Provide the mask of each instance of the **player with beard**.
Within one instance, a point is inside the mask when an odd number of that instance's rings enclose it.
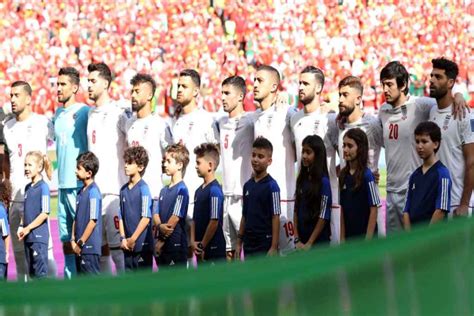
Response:
[[[87,152],[87,124],[89,111],[89,107],[82,103],[76,102],[76,95],[79,89],[80,83],[79,73],[76,69],[68,67],[60,69],[57,83],[58,87],[57,93],[59,101],[63,106],[58,108],[55,114],[54,122],[58,175],[58,221],[60,238],[63,243],[63,248],[65,259],[64,276],[70,278],[76,274],[76,268],[75,255],[71,246],[71,240],[72,226],[75,216],[76,203],[77,193],[82,184],[78,181],[75,173],[76,169],[76,160],[80,153]]]
[[[163,185],[162,180],[162,162],[165,150],[168,145],[172,144],[172,137],[169,125],[157,114],[152,113],[152,100],[155,94],[156,86],[155,80],[149,74],[137,74],[132,78],[130,82],[132,86],[131,99],[132,109],[135,115],[130,118],[127,123],[127,140],[128,146],[143,146],[148,153],[149,161],[143,177],[144,181],[148,184],[153,201],[153,209],[156,205],[156,203]]]
[[[172,129],[173,139],[174,143],[180,143],[184,145],[189,153],[189,161],[188,170],[195,170],[196,158],[193,149],[203,143],[218,143],[218,137],[217,127],[211,114],[202,108],[198,106],[197,99],[199,95],[200,86],[201,82],[199,73],[195,70],[191,69],[186,69],[180,72],[178,80],[177,105],[180,107],[179,116],[175,118],[174,124]],[[185,172],[184,181],[188,188],[196,188],[201,184],[201,180],[198,176],[196,172]],[[189,203],[186,221],[187,223],[188,237],[189,235],[189,229],[193,217],[194,197],[194,190],[189,190]],[[189,259],[192,259],[193,253],[189,246]],[[188,260],[189,265],[193,260]],[[187,244],[190,245],[190,239]]]
[[[24,167],[25,159],[28,152],[33,151],[40,151],[44,156],[47,152],[47,142],[53,139],[53,128],[52,124],[45,116],[37,114],[31,111],[31,99],[32,91],[30,86],[27,82],[21,81],[16,81],[11,86],[10,98],[11,97],[12,110],[14,117],[5,123],[4,132],[5,142],[7,146],[9,155],[10,174],[6,176],[11,180],[12,188],[11,205],[9,209],[9,222],[12,232],[12,240],[17,270],[17,276],[18,280],[25,280],[27,274],[26,270],[25,251],[24,242],[19,240],[17,235],[17,231],[23,228],[20,222],[24,212],[25,188],[29,181],[25,178]],[[53,255],[52,241],[49,237],[48,254],[48,267],[49,275],[56,276],[56,264]]]
[[[243,104],[246,92],[246,87],[245,80],[238,76],[232,76],[225,79],[222,83],[222,101],[223,109],[229,115],[220,119],[218,123],[220,134],[220,146],[222,166],[222,180],[224,196],[224,210],[223,227],[228,261],[233,258],[236,247],[239,228],[242,215],[242,194],[243,186],[247,180],[252,176],[252,170],[250,159],[252,150],[253,136],[254,131],[253,126],[254,120],[253,115],[244,111]]]
[[[268,171],[274,178],[280,187],[281,203],[279,246],[280,253],[284,254],[295,250],[294,239],[294,230],[293,221],[295,182],[295,162],[296,158],[294,141],[290,126],[290,119],[295,112],[294,108],[288,106],[277,106],[277,93],[280,82],[280,74],[273,66],[263,65],[258,68],[255,76],[254,87],[254,99],[259,104],[260,110],[257,114],[254,129],[255,140],[259,137],[263,137],[269,140],[273,146],[273,162],[269,167]]]
[[[440,128],[443,134],[443,138],[437,155],[441,161],[448,169],[450,173],[452,182],[450,210],[457,216],[472,214],[472,192],[474,185],[474,117],[471,112],[468,117],[457,120],[452,119],[452,105],[454,100],[452,94],[452,90],[459,71],[456,63],[450,60],[443,58],[432,59],[433,70],[432,68],[430,83],[430,97],[436,99],[437,107],[433,107],[430,112],[430,120],[436,123]]]
[[[338,85],[339,93],[339,116],[336,122],[328,132],[328,137],[333,147],[337,148],[338,154],[341,159],[341,171],[345,166],[345,160],[343,159],[343,138],[347,131],[354,128],[359,128],[367,134],[368,144],[368,167],[375,176],[378,177],[378,164],[381,148],[383,144],[382,126],[378,118],[362,111],[361,107],[362,103],[363,89],[363,85],[360,79],[354,76],[348,76],[341,80]],[[385,235],[384,215],[379,208],[378,213],[378,223],[379,235]]]
[[[408,92],[409,86],[409,74],[403,65],[395,60],[386,65],[379,74],[386,101],[380,108],[379,115],[383,128],[383,138],[387,170],[386,229],[388,233],[401,230],[408,180],[413,171],[421,165],[421,161],[417,154],[413,134],[417,125],[429,119],[430,110],[436,106],[436,100],[431,98],[410,96]],[[465,102],[461,94],[455,94],[453,113],[455,117],[461,118]]]
[[[290,124],[295,143],[297,162],[301,166],[302,147],[302,143],[305,138],[310,135],[317,135],[323,139],[326,146],[327,160],[327,164],[329,171],[329,177],[331,185],[332,198],[331,227],[332,235],[331,239],[333,243],[339,242],[339,224],[338,185],[335,163],[335,150],[326,136],[329,129],[335,129],[335,114],[328,113],[329,109],[323,104],[321,104],[320,100],[325,78],[323,72],[319,69],[313,66],[307,66],[301,72],[299,76],[299,99],[304,106],[304,108],[298,111],[291,119]]]
[[[96,155],[101,165],[95,177],[95,181],[100,189],[102,196],[103,236],[102,240],[101,273],[111,273],[110,254],[118,272],[124,271],[124,261],[123,252],[120,248],[119,216],[120,203],[119,199],[120,187],[128,181],[124,171],[124,163],[122,157],[126,144],[126,125],[130,112],[125,112],[110,98],[108,90],[112,81],[111,69],[104,63],[96,63],[88,65],[88,97],[94,102],[95,106],[90,112],[87,130],[87,135],[89,151]]]

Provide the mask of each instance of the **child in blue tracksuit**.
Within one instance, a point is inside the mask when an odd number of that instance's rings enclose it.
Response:
[[[0,231],[1,235],[0,242],[0,280],[7,280],[7,273],[10,239],[10,229],[8,219],[8,214],[7,207],[10,203],[11,195],[11,185],[9,180],[5,179],[0,182]]]

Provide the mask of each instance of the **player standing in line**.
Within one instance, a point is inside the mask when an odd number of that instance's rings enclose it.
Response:
[[[377,210],[381,203],[375,179],[372,173],[368,167],[369,155],[369,142],[367,136],[363,130],[359,128],[352,128],[347,131],[343,138],[343,157],[346,164],[341,170],[340,175],[340,193],[342,236],[345,239],[358,236],[365,236],[366,239],[372,239],[375,230],[377,219]]]
[[[154,80],[150,75],[144,74],[137,74],[131,80],[132,90],[131,97],[132,109],[136,114],[129,119],[127,123],[127,138],[128,146],[143,146],[149,155],[149,162],[143,178],[148,185],[153,199],[153,210],[156,206],[162,186],[162,163],[164,151],[168,145],[172,143],[171,130],[167,123],[157,114],[152,114],[152,101],[156,88],[156,84]]]
[[[330,220],[331,214],[332,195],[330,181],[328,173],[326,147],[323,140],[318,135],[311,135],[306,137],[302,142],[302,156],[299,173],[296,184],[294,220],[295,226],[295,244],[297,249],[303,249],[308,250],[315,244],[322,244],[330,241],[330,228],[328,224]]]
[[[403,65],[396,61],[388,63],[382,70],[380,76],[386,102],[380,107],[379,115],[383,128],[383,140],[384,144],[387,170],[386,226],[387,234],[402,229],[402,221],[407,189],[407,180],[411,174],[421,163],[416,151],[415,142],[413,132],[418,124],[428,120],[431,108],[436,107],[436,100],[424,97],[416,97],[408,95],[409,81],[409,74]],[[456,94],[453,110],[454,115],[460,118],[465,104],[461,94]]]
[[[10,238],[10,230],[8,218],[8,205],[10,204],[11,196],[11,185],[9,179],[5,179],[0,182],[0,280],[7,280],[7,273],[9,260]]]
[[[76,216],[73,224],[72,247],[76,255],[76,261],[77,269],[79,274],[100,274],[100,262],[102,239],[102,217],[101,213],[102,205],[102,195],[94,179],[99,169],[99,161],[95,155],[91,152],[87,152],[80,155],[77,159],[77,168],[76,173],[79,180],[83,182],[83,186],[79,192],[77,198],[77,203]]]
[[[118,213],[120,208],[119,193],[121,185],[127,181],[124,171],[124,164],[121,158],[126,146],[126,127],[128,116],[109,96],[109,88],[112,81],[112,74],[110,69],[105,63],[97,63],[88,65],[88,91],[89,99],[93,101],[96,106],[90,110],[87,129],[88,149],[95,154],[102,164],[95,178],[96,183],[101,190],[102,196],[103,235],[102,242],[101,272],[111,273],[110,258],[111,254],[117,272],[124,271],[124,261],[123,252],[120,248],[119,217]]]
[[[474,117],[472,113],[460,120],[454,120],[452,117],[452,103],[453,105],[452,89],[459,71],[456,63],[444,58],[432,59],[433,68],[430,81],[430,97],[436,98],[437,106],[432,108],[430,114],[430,121],[434,122],[442,129],[443,137],[438,153],[439,160],[449,169],[452,181],[451,202],[450,208],[454,215],[464,215],[472,214],[472,192],[474,185]]]
[[[160,268],[175,265],[187,265],[188,237],[186,231],[186,221],[189,199],[189,195],[187,187],[183,180],[189,161],[189,153],[185,146],[181,144],[170,145],[166,150],[163,165],[165,174],[171,177],[171,182],[161,190],[160,194],[158,207],[154,209],[153,222],[158,232],[158,239],[155,246],[157,264]]]
[[[10,173],[9,178],[12,184],[12,196],[11,205],[9,211],[9,222],[13,235],[12,240],[17,270],[17,280],[25,280],[27,275],[24,243],[18,239],[17,233],[19,228],[20,220],[24,213],[24,190],[27,183],[24,171],[24,166],[26,153],[33,151],[39,151],[43,154],[47,154],[47,146],[48,140],[52,140],[53,136],[53,127],[50,121],[44,116],[35,113],[31,111],[31,99],[32,91],[30,86],[27,82],[21,81],[16,81],[11,86],[10,96],[14,117],[5,123],[4,134],[9,153],[9,157]],[[48,263],[50,275],[56,276],[56,264],[53,256],[52,245],[52,241],[50,238],[49,245]]]
[[[441,142],[441,131],[439,127],[435,122],[421,122],[415,129],[416,148],[418,154],[423,161],[422,165],[413,172],[409,179],[408,186],[408,191],[403,216],[404,230],[410,230],[412,224],[424,223],[428,222],[433,224],[442,220],[445,218],[445,214],[450,212],[451,180],[449,171],[436,156],[438,150]]]
[[[368,140],[368,166],[372,173],[378,175],[378,164],[381,148],[383,145],[383,135],[382,126],[379,119],[369,113],[363,112],[361,108],[362,104],[363,89],[363,85],[359,77],[349,76],[341,80],[338,85],[339,93],[339,116],[336,124],[333,124],[328,132],[328,137],[331,143],[337,150],[341,162],[340,167],[342,170],[345,166],[343,144],[343,138],[347,131],[354,128],[359,128],[363,130],[367,136]],[[383,212],[377,212],[377,216],[379,235],[385,236],[385,218]]]
[[[339,216],[340,212],[338,202],[338,185],[335,162],[335,147],[331,145],[327,136],[328,131],[336,129],[335,122],[336,115],[328,112],[329,111],[320,101],[325,79],[323,72],[319,69],[313,66],[307,66],[301,72],[299,76],[299,98],[304,107],[291,117],[291,128],[295,143],[296,150],[297,164],[301,165],[302,149],[302,143],[305,138],[310,135],[317,135],[323,139],[326,145],[327,161],[327,165],[329,169],[329,178],[331,183],[332,201],[331,224],[332,240],[335,244],[339,242],[340,221]]]
[[[48,219],[50,211],[50,192],[49,187],[43,179],[41,172],[46,171],[48,177],[51,181],[52,173],[52,167],[47,157],[42,152],[36,151],[26,153],[24,165],[25,176],[32,181],[25,187],[24,213],[22,217],[17,235],[19,240],[24,240],[26,260],[28,268],[28,273],[30,278],[43,278],[48,276],[48,242],[50,238]]]
[[[89,107],[84,104],[76,102],[75,98],[80,86],[80,80],[79,73],[75,68],[60,68],[57,85],[58,85],[58,101],[63,105],[56,110],[54,121],[54,127],[56,143],[57,164],[58,172],[58,221],[60,238],[63,243],[63,249],[65,261],[64,273],[65,277],[70,278],[77,273],[76,266],[75,255],[72,249],[71,242],[72,224],[75,218],[76,200],[78,189],[82,186],[76,177],[76,160],[79,155],[87,150],[87,124],[89,112]]]
[[[200,76],[197,71],[190,69],[186,69],[180,72],[178,83],[178,89],[176,102],[181,108],[180,114],[175,120],[172,131],[174,143],[182,143],[187,149],[189,153],[189,169],[194,170],[196,161],[193,149],[203,143],[217,143],[218,137],[217,127],[210,113],[203,109],[198,107],[197,98],[199,94],[200,84]],[[200,185],[201,181],[195,172],[187,172],[184,177],[187,188],[195,188]],[[194,203],[194,191],[189,192],[189,206],[187,214],[187,229],[189,238],[189,228],[192,220]],[[192,259],[193,253],[188,239],[189,250],[188,251],[188,263],[192,265]]]
[[[255,76],[254,87],[254,99],[258,103],[261,110],[258,112],[254,128],[255,139],[259,137],[265,137],[272,143],[274,151],[273,162],[269,167],[269,173],[273,176],[280,187],[281,191],[281,210],[279,242],[279,250],[283,254],[293,251],[295,247],[294,242],[294,232],[293,219],[294,201],[293,197],[295,190],[295,161],[296,157],[294,144],[290,126],[290,118],[295,112],[294,108],[276,106],[276,99],[280,78],[279,72],[271,66],[263,65],[258,68]]]
[[[225,79],[222,83],[222,101],[223,109],[228,115],[220,119],[218,123],[220,135],[220,148],[222,164],[222,180],[224,196],[224,210],[223,227],[226,244],[227,260],[233,260],[242,213],[242,194],[243,186],[247,180],[252,176],[252,170],[250,160],[252,149],[254,130],[253,126],[254,122],[253,115],[244,111],[243,104],[246,92],[246,86],[245,81],[242,77],[236,76],[232,76]]]
[[[120,189],[120,238],[125,260],[125,269],[130,272],[141,268],[152,269],[152,264],[153,238],[151,225],[152,211],[152,198],[147,184],[142,178],[147,166],[149,160],[146,150],[140,146],[136,146],[127,149],[124,154],[125,168],[125,173],[129,177],[129,181]]]
[[[272,164],[273,147],[270,141],[262,137],[258,137],[253,144],[252,157],[251,157],[253,172],[251,179],[246,182],[243,189],[243,207],[237,246],[235,254],[235,259],[240,261],[242,246],[246,256],[261,254],[266,254],[272,256],[278,254],[278,245],[280,229],[280,189],[274,178],[267,172],[267,168]]]
[[[222,225],[223,217],[223,207],[224,195],[221,187],[214,175],[219,163],[219,150],[217,145],[208,143],[199,145],[194,151],[196,158],[196,171],[203,180],[203,184],[196,189],[195,196],[195,202],[193,218],[193,222],[191,228],[191,241],[194,252],[200,262],[206,261],[213,263],[221,259],[226,258],[226,248]]]

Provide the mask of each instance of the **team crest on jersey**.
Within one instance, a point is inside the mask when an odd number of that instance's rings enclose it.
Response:
[[[451,117],[451,114],[448,114],[448,116],[447,114],[443,123],[443,130],[445,130],[445,132],[448,128]]]
[[[271,123],[273,118],[273,115],[269,115],[267,119],[267,125],[269,129],[271,127]]]
[[[146,135],[148,131],[149,128],[148,125],[144,127],[144,135]]]
[[[32,128],[31,124],[30,126],[29,124],[27,127],[27,133],[30,134],[31,134]]]
[[[318,134],[317,133],[319,126],[320,122],[321,121],[317,120],[314,122],[314,134]]]
[[[189,131],[191,131],[193,127],[194,123],[195,122],[190,122],[188,128]]]
[[[401,109],[402,113],[402,120],[406,120],[407,118],[407,109],[406,105],[402,105]]]

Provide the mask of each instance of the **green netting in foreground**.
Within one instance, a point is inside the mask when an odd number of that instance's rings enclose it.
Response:
[[[62,281],[50,280],[28,284],[10,283],[2,285],[0,297],[0,314],[13,315],[116,315],[155,314],[178,315],[184,314],[199,315],[372,315],[472,315],[474,311],[474,271],[472,263],[474,256],[474,220],[457,220],[436,227],[420,229],[386,239],[369,242],[359,241],[332,248],[320,248],[307,253],[298,253],[285,258],[261,258],[240,263],[201,268],[197,272],[177,269],[154,273],[127,275],[114,278],[106,277],[77,279],[72,281]]]

